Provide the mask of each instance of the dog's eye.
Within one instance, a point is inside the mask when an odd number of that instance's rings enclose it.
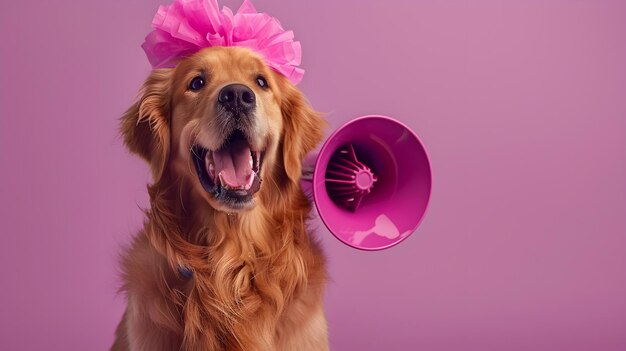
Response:
[[[257,76],[256,81],[259,86],[259,87],[263,88],[267,88],[268,86],[268,84],[266,80],[263,76]]]
[[[193,78],[190,83],[189,86],[189,90],[196,91],[200,89],[205,85],[205,81],[203,77],[199,76],[196,76],[198,77]]]

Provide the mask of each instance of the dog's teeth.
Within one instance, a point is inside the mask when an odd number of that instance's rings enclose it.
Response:
[[[225,190],[231,190],[232,188],[228,183],[224,181],[222,177],[222,173],[220,172],[218,176],[219,176],[219,179],[221,187]]]
[[[248,181],[244,188],[244,190],[249,190],[251,187],[254,181],[256,174],[257,173],[253,172],[248,176]]]
[[[209,176],[212,178],[216,177],[215,176],[215,168],[214,164],[210,163],[209,164],[208,168]]]
[[[212,157],[212,152],[210,151],[208,151],[205,157],[205,159],[206,169],[209,176],[213,179],[215,178],[215,166]]]

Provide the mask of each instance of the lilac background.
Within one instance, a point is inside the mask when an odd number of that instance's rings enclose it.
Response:
[[[331,277],[326,304],[333,350],[626,350],[626,4],[619,1],[337,1],[256,1],[257,7],[281,19],[303,43],[305,76],[301,86],[316,108],[327,113],[333,128],[358,115],[378,113],[394,116],[415,129],[428,148],[434,171],[433,197],[428,214],[415,235],[393,249],[376,253],[356,251],[338,242],[316,221],[329,263]],[[0,350],[93,350],[109,348],[125,302],[116,292],[116,254],[142,222],[140,208],[146,205],[147,166],[124,150],[116,133],[117,119],[129,104],[150,69],[140,46],[159,1],[5,1],[0,12],[0,276]]]

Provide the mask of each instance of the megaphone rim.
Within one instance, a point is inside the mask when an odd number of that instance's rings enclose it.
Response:
[[[396,241],[380,247],[364,247],[358,246],[344,240],[338,235],[334,233],[322,212],[319,204],[316,184],[317,184],[317,172],[313,172],[312,183],[312,192],[316,209],[319,216],[322,221],[331,234],[339,241],[353,248],[364,251],[381,251],[397,245],[405,240],[415,232],[426,216],[430,205],[430,200],[432,193],[432,167],[430,158],[424,144],[416,133],[412,129],[402,122],[394,118],[383,115],[364,115],[350,120],[339,127],[332,133],[328,136],[319,151],[316,158],[315,165],[318,165],[326,150],[331,140],[343,130],[354,124],[367,119],[379,119],[394,123],[400,126],[411,133],[422,149],[426,158],[430,177],[428,187],[428,194],[422,215],[411,230],[411,234],[405,236]]]

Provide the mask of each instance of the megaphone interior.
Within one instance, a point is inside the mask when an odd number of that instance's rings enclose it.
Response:
[[[317,156],[313,169],[311,191],[319,216],[330,232],[342,242],[352,247],[364,250],[381,250],[398,244],[415,231],[423,218],[430,200],[432,175],[429,159],[425,149],[417,135],[409,128],[400,122],[390,117],[378,115],[370,115],[351,120],[335,131],[325,142]]]

